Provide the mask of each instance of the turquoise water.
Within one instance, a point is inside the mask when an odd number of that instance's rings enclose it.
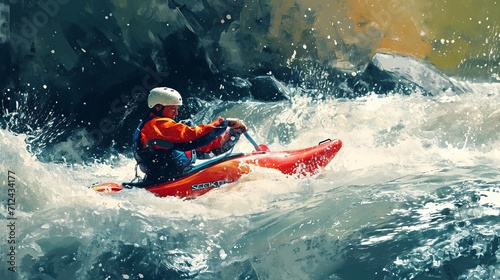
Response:
[[[159,198],[143,190],[133,189],[113,195],[102,195],[88,189],[92,184],[108,181],[128,181],[133,177],[134,161],[129,155],[117,154],[104,161],[85,164],[42,162],[27,151],[25,141],[28,136],[1,130],[2,200],[7,201],[8,171],[15,172],[15,218],[16,272],[10,272],[6,258],[9,248],[5,241],[1,245],[1,279],[495,279],[499,277],[500,195],[500,110],[500,87],[496,84],[462,83],[470,92],[458,95],[450,92],[434,97],[419,95],[370,96],[353,100],[331,99],[315,100],[293,88],[294,97],[288,102],[277,103],[243,102],[214,104],[194,117],[197,122],[219,115],[231,115],[245,119],[254,138],[275,150],[293,149],[313,145],[326,138],[341,138],[344,144],[336,158],[319,174],[303,179],[289,178],[274,171],[258,169],[238,181],[193,200],[183,200],[173,197]],[[72,143],[62,143],[57,149],[66,156],[71,155]],[[252,145],[243,138],[234,151],[250,151]],[[3,223],[10,215],[4,202],[0,210]],[[6,226],[1,226],[1,236],[10,236]]]

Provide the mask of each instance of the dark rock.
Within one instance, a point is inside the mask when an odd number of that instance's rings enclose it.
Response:
[[[421,90],[425,94],[435,95],[450,90],[461,94],[464,90],[458,85],[454,84],[449,77],[444,74],[431,64],[410,57],[393,54],[377,53],[373,57],[371,62],[367,64],[362,77],[365,81],[369,83],[370,89],[376,92],[384,92],[388,90],[393,90],[397,92],[410,94],[417,89]]]
[[[250,79],[251,87],[251,93],[254,99],[264,101],[277,101],[288,100],[290,95],[288,88],[286,87],[280,82],[272,76],[258,76]]]

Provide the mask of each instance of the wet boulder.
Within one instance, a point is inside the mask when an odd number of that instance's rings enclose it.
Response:
[[[251,93],[254,99],[262,101],[277,101],[288,100],[290,95],[288,88],[279,81],[273,76],[258,76],[250,79],[251,87]]]
[[[411,57],[394,54],[380,53],[376,53],[371,60],[366,66],[362,75],[362,79],[369,84],[370,89],[376,92],[386,92],[391,90],[402,93],[411,93],[420,90],[423,94],[435,95],[450,90],[461,94],[464,90],[449,77],[444,74],[431,64]]]

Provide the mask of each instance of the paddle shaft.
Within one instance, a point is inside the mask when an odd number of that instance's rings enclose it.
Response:
[[[249,132],[245,132],[244,134],[247,139],[254,147],[256,151],[260,151],[262,150],[261,148],[257,143],[251,136],[251,135],[247,133]]]

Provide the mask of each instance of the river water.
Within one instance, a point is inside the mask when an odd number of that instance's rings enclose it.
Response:
[[[92,184],[109,181],[122,182],[133,178],[135,162],[129,154],[113,154],[104,159],[84,164],[40,160],[27,146],[29,135],[0,129],[2,200],[15,199],[15,204],[1,203],[0,212],[3,223],[0,232],[4,240],[12,240],[16,243],[1,242],[0,279],[500,279],[499,250],[500,214],[500,84],[461,82],[468,92],[461,94],[446,92],[437,96],[411,95],[371,95],[354,99],[313,98],[292,87],[291,102],[262,103],[255,101],[208,104],[193,120],[201,122],[219,115],[240,117],[246,121],[254,138],[275,150],[294,149],[314,145],[326,138],[339,138],[345,144],[335,159],[320,173],[308,178],[297,179],[264,169],[258,169],[238,181],[193,200],[183,200],[175,197],[159,198],[142,189],[126,190],[114,195],[103,195],[88,189]],[[252,145],[242,138],[234,151],[251,151]],[[70,154],[71,142],[60,147]],[[11,246],[15,246],[15,256],[9,256]]]

